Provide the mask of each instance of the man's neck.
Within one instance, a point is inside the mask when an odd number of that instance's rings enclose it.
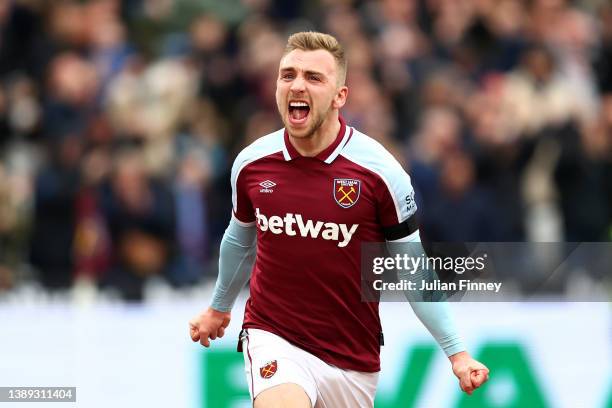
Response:
[[[337,111],[326,119],[315,133],[309,137],[305,138],[296,138],[289,134],[289,140],[299,154],[305,157],[314,157],[331,145],[336,139],[341,127]]]

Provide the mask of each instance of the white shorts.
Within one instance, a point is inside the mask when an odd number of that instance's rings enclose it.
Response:
[[[302,387],[310,399],[313,408],[342,408],[347,407],[372,408],[378,380],[378,372],[371,373],[345,370],[329,365],[317,357],[291,344],[282,338],[269,332],[257,329],[248,329],[241,339],[245,365],[245,370],[252,402],[260,392],[275,386],[286,383],[294,383]]]

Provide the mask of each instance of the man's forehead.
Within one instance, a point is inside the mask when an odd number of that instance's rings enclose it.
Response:
[[[331,75],[335,73],[336,67],[335,60],[331,53],[325,50],[306,51],[297,49],[290,52],[281,59],[279,69],[292,68],[307,71],[311,70],[314,71],[322,72],[328,75]]]

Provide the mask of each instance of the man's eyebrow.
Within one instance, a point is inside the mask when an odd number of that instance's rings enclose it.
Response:
[[[313,70],[307,70],[306,69],[305,74],[312,75],[317,75],[325,77],[327,76],[322,72]],[[284,67],[280,69],[280,72],[293,72],[297,71],[297,69],[293,67]]]
[[[312,70],[308,70],[304,72],[307,74],[313,75],[317,75],[325,77],[327,76],[322,72]]]

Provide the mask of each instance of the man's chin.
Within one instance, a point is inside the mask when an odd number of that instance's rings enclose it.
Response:
[[[295,125],[288,121],[284,123],[286,129],[290,136],[298,138],[306,138],[312,134],[312,130],[310,125],[309,127],[307,123]]]
[[[311,136],[313,132],[308,128],[296,128],[298,129],[292,128],[287,128],[287,130],[290,136],[296,138],[303,139],[307,138]]]

